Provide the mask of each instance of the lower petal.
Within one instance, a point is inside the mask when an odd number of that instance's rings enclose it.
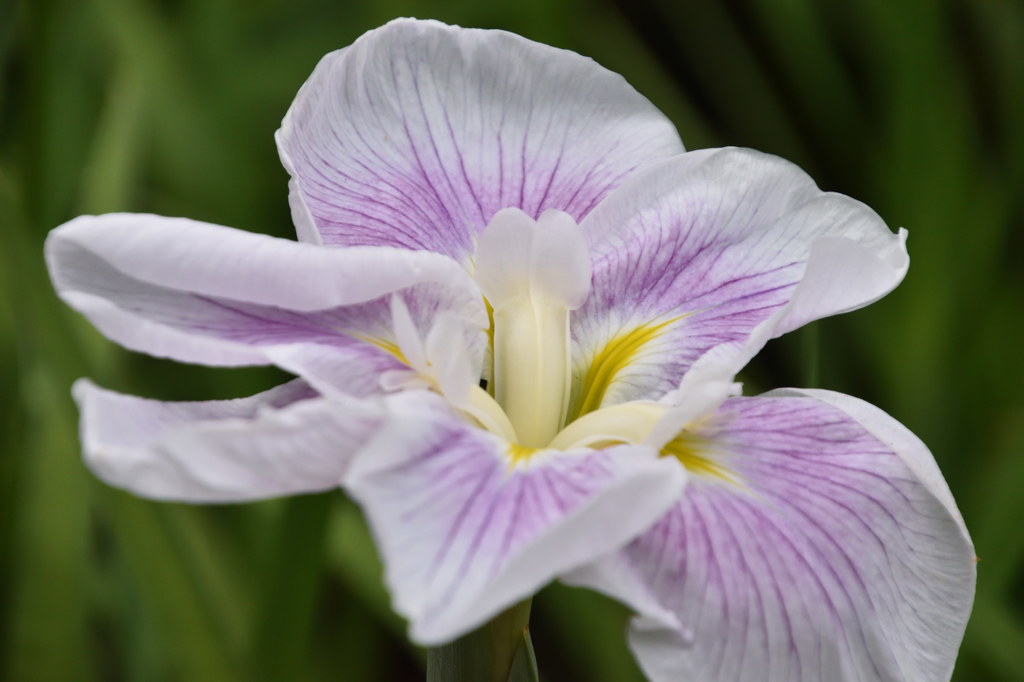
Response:
[[[249,398],[223,401],[167,403],[114,393],[82,380],[75,384],[74,394],[81,410],[81,436],[86,464],[105,482],[147,498],[207,503],[244,501],[325,490],[339,486],[354,452],[369,438],[379,421],[379,413],[353,400],[344,405],[321,398],[305,382],[296,380]]]
[[[386,565],[386,578],[397,610],[410,620],[413,640],[430,645],[452,640],[526,597],[562,573],[617,549],[650,525],[675,501],[683,484],[683,469],[673,462],[657,458],[653,449],[631,446],[594,450],[532,452],[470,425],[449,413],[439,399],[425,392],[410,392],[390,399],[391,416],[353,464],[345,485],[364,508]]]
[[[850,397],[823,391],[789,391],[727,401],[708,425],[716,431],[698,434],[690,441],[700,456],[730,476],[692,474],[683,498],[656,525],[622,551],[575,573],[570,580],[599,589],[628,602],[642,614],[631,629],[631,646],[652,681],[723,680],[781,682],[828,680],[948,680],[972,603],[975,577],[973,545],[933,459],[919,439],[878,409]]]

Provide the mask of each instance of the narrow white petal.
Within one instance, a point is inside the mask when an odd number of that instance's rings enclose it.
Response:
[[[250,398],[224,401],[169,403],[127,396],[102,389],[83,379],[73,389],[81,411],[81,436],[86,464],[105,482],[144,497],[191,502],[234,502],[326,490],[340,485],[352,457],[380,421],[380,412],[368,405],[351,401],[344,404],[321,398],[302,381],[295,381]]]
[[[100,216],[81,216],[51,231],[46,243],[47,260],[58,287],[65,277],[72,280],[88,277],[91,262],[153,286],[297,311],[311,311],[364,302],[419,283],[438,282],[457,287],[468,287],[466,274],[456,262],[434,254],[381,247],[330,249],[182,218],[173,218],[144,214],[108,214]]]
[[[476,286],[458,263],[440,255],[382,247],[342,249],[319,247],[187,220],[145,215],[116,214],[81,217],[54,230],[47,239],[46,256],[57,293],[109,337],[131,349],[181,361],[217,365],[276,364],[311,380],[321,391],[328,387],[361,396],[378,391],[381,374],[406,367],[390,349],[395,345],[390,305],[396,295],[409,308],[409,322],[424,333],[440,312],[453,315],[479,330],[486,328],[488,318]],[[483,331],[479,339],[467,341],[468,361],[478,367],[482,361]]]

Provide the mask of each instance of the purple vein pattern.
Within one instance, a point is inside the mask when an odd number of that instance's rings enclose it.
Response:
[[[693,363],[714,346],[740,346],[756,327],[789,303],[805,272],[814,240],[827,236],[850,238],[858,242],[882,245],[892,235],[877,232],[878,217],[868,207],[845,196],[822,193],[802,170],[778,158],[748,150],[716,149],[688,153],[641,172],[612,194],[581,225],[590,240],[594,274],[590,298],[572,319],[576,377],[582,377],[594,356],[618,333],[685,315],[640,351],[627,369],[619,373],[604,397],[606,405],[638,399],[655,399],[676,388]],[[792,328],[792,322],[771,332],[772,337]],[[850,281],[850,290],[864,285]]]
[[[677,134],[665,117],[617,75],[576,54],[534,43],[509,33],[458,29],[431,22],[400,22],[369,33],[345,50],[326,55],[300,92],[278,134],[279,150],[293,177],[293,200],[300,237],[333,245],[382,244],[441,252],[463,262],[472,254],[475,237],[499,209],[516,206],[535,218],[546,209],[561,209],[579,220],[639,165],[684,151]]]
[[[348,486],[367,512],[387,566],[387,578],[398,609],[413,620],[413,634],[422,641],[446,641],[457,629],[464,630],[470,617],[478,624],[513,600],[530,596],[551,573],[565,570],[593,557],[595,534],[612,546],[627,541],[670,503],[682,483],[677,468],[667,461],[657,461],[652,449],[624,446],[595,451],[540,452],[518,466],[508,457],[508,442],[451,416],[436,401],[432,415],[405,396],[401,401],[417,410],[384,426],[352,470]]]
[[[971,598],[963,583],[972,576],[969,541],[939,495],[924,485],[907,460],[837,407],[810,397],[731,398],[717,412],[718,433],[708,434],[710,455],[727,464],[739,483],[695,476],[675,508],[614,559],[646,599],[652,599],[677,617],[680,640],[668,652],[656,637],[634,632],[633,644],[642,661],[656,669],[653,679],[794,681],[946,679],[953,660],[947,648],[959,641]]]
[[[180,282],[173,286],[148,281],[145,267],[128,273],[117,268],[110,260],[70,239],[60,243],[61,254],[59,276],[60,286],[79,298],[102,302],[104,309],[96,323],[116,339],[127,326],[129,336],[120,338],[126,346],[158,356],[216,365],[276,364],[310,380],[319,390],[365,396],[381,393],[379,376],[386,371],[406,368],[395,356],[367,339],[395,343],[391,319],[391,294],[358,303],[311,310],[297,310],[208,293],[188,281],[188,262],[179,265]],[[421,335],[425,337],[439,312],[454,309],[482,308],[477,292],[470,296],[449,285],[428,282],[403,288],[397,293],[403,298]],[[486,339],[482,329],[467,330],[466,349],[477,368],[482,361]],[[267,273],[266,290],[273,291],[274,279],[284,280],[291,274],[286,270]],[[258,290],[245,293],[256,299],[267,298]],[[147,333],[137,333],[144,326]]]

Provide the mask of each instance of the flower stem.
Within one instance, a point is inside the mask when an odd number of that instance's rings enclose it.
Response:
[[[508,609],[480,628],[452,642],[428,650],[427,665],[427,682],[536,682],[538,678],[535,659],[528,629],[531,600],[528,599]]]

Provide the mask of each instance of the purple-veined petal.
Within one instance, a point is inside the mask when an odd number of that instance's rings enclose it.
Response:
[[[706,464],[703,474],[694,473],[679,503],[650,529],[622,551],[576,572],[570,580],[600,589],[633,605],[642,616],[631,629],[631,647],[653,682],[721,680],[772,682],[879,680],[948,680],[972,604],[975,577],[974,548],[943,478],[926,447],[904,427],[877,408],[854,398],[832,392],[787,390],[727,401],[708,424],[710,431],[694,434],[690,444]]]
[[[427,646],[451,640],[533,593],[561,573],[620,547],[659,517],[680,494],[685,473],[676,463],[657,458],[654,449],[626,445],[603,450],[539,451],[524,456],[527,450],[455,417],[434,393],[408,392],[389,398],[390,416],[354,462],[345,483],[349,492],[363,507],[386,565],[386,578],[396,610],[410,620],[412,639]]]
[[[310,379],[321,391],[325,385],[362,396],[376,391],[380,373],[405,367],[392,351],[391,296],[397,292],[406,302],[425,335],[436,315],[445,310],[484,330],[487,325],[486,312],[475,284],[457,263],[441,255],[383,247],[324,248],[187,220],[145,215],[117,214],[81,217],[53,231],[47,241],[47,260],[57,292],[67,303],[88,317],[104,334],[131,349],[188,362],[218,365],[276,364]],[[482,362],[484,334],[471,344],[473,361]]]
[[[343,403],[322,398],[300,379],[248,398],[205,402],[163,402],[124,395],[99,388],[86,380],[79,380],[73,390],[81,412],[80,434],[86,463],[98,477],[109,484],[148,498],[203,503],[236,502],[325,490],[340,486],[353,454],[370,437],[381,419],[380,410],[351,399]]]
[[[908,265],[903,232],[894,235],[872,209],[846,196],[820,191],[801,169],[778,158],[749,150],[729,148],[688,152],[638,173],[601,203],[581,225],[589,240],[594,267],[593,288],[585,305],[573,314],[574,360],[578,387],[573,409],[587,412],[599,406],[637,399],[656,399],[676,388],[689,368],[712,348],[730,349],[733,374],[768,340],[820,317],[852,310],[880,298],[902,280]]]
[[[507,32],[453,27],[436,22],[400,19],[364,35],[351,46],[325,56],[301,90],[276,135],[281,158],[292,177],[290,199],[300,239],[338,245],[387,245],[445,253],[465,263],[472,254],[474,238],[498,210],[515,206],[536,219],[546,208],[566,211],[578,221],[639,165],[684,151],[672,124],[618,75],[577,54],[536,43]]]

